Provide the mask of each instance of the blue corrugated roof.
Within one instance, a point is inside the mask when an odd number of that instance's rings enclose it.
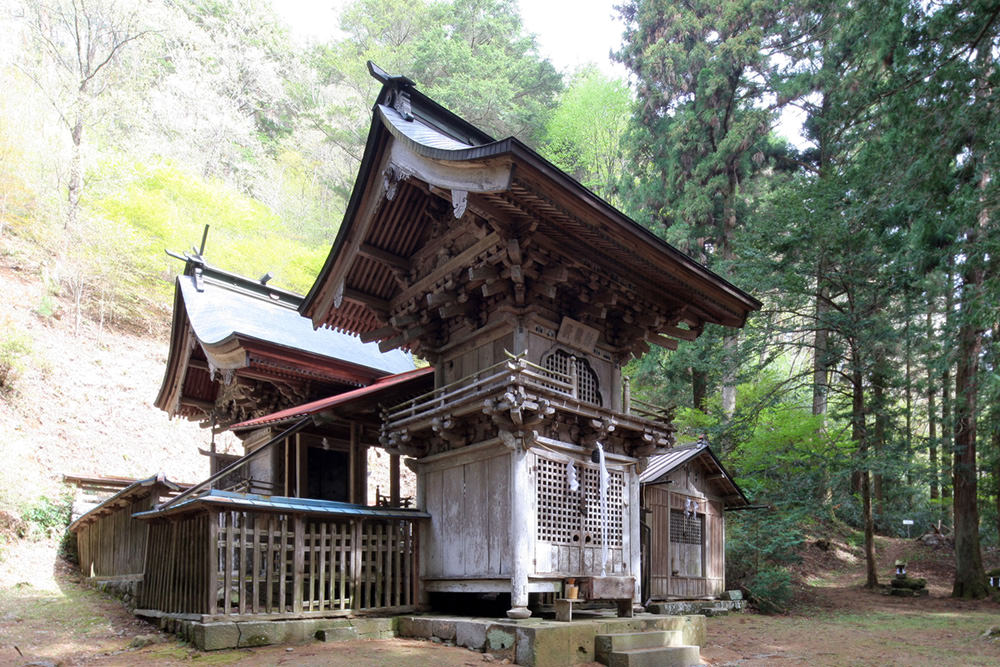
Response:
[[[412,370],[415,366],[409,354],[400,350],[382,353],[376,343],[362,343],[358,337],[327,329],[314,329],[310,320],[301,316],[297,311],[277,301],[269,301],[263,296],[240,292],[207,279],[202,280],[203,291],[197,291],[194,276],[182,275],[178,279],[188,318],[199,341],[205,345],[218,344],[235,335],[240,335],[331,358],[391,374]]]
[[[430,518],[429,514],[421,511],[398,508],[371,507],[341,502],[307,498],[298,498],[229,492],[218,490],[211,490],[202,494],[186,499],[163,510],[152,510],[132,515],[137,518],[153,518],[160,515],[183,512],[205,504],[250,510],[254,509],[272,511],[377,518]]]

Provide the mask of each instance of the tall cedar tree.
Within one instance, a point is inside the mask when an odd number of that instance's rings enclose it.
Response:
[[[630,192],[624,195],[642,222],[700,261],[727,275],[735,258],[734,233],[743,216],[740,187],[763,157],[760,146],[769,133],[774,114],[760,105],[772,69],[764,47],[773,39],[777,12],[774,4],[750,0],[672,2],[668,0],[632,0],[619,7],[626,26],[624,48],[615,56],[632,71],[637,81],[637,112],[632,133],[632,152],[642,171],[624,187]],[[723,342],[723,413],[730,418],[735,405],[736,334],[726,333]],[[695,408],[704,409],[708,384],[706,367],[691,367],[692,397]]]

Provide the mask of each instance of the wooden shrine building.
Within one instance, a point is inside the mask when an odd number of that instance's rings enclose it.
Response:
[[[516,139],[495,140],[417,91],[411,81],[369,66],[382,83],[357,182],[329,258],[299,310],[316,325],[354,334],[386,351],[402,347],[417,352],[434,366],[435,391],[386,410],[380,442],[391,452],[411,457],[418,479],[418,507],[431,515],[420,558],[423,592],[509,593],[512,617],[527,617],[529,593],[560,592],[566,578],[599,577],[638,601],[640,590],[640,469],[648,457],[675,444],[670,412],[631,400],[621,365],[655,345],[674,350],[680,341],[695,339],[707,323],[740,328],[760,303],[645,230]]]
[[[209,265],[201,256],[185,256],[184,273],[176,278],[174,311],[167,365],[156,405],[173,416],[182,416],[219,430],[321,399],[350,392],[415,369],[410,355],[400,350],[383,353],[375,346],[338,332],[314,330],[297,312],[302,296]],[[379,442],[378,416],[372,418],[312,425],[298,433],[288,452],[275,450],[236,470],[215,487],[257,493],[300,496],[308,494],[311,479],[313,497],[365,504],[367,446]],[[255,428],[234,429],[249,454],[276,434],[267,423]],[[213,440],[212,474],[240,457],[215,453]],[[308,466],[310,453],[317,466]],[[426,385],[417,384],[416,393]]]
[[[301,298],[209,267],[192,257],[178,283],[168,368],[157,405],[174,414],[230,428],[245,440],[247,454],[171,500],[136,516],[150,525],[140,606],[157,613],[197,615],[202,621],[402,612],[428,602],[432,594],[501,594],[510,596],[509,617],[526,618],[531,594],[562,592],[567,579],[580,579],[588,598],[618,600],[620,613],[641,599],[641,473],[652,455],[668,453],[676,440],[671,411],[633,399],[621,367],[655,345],[670,349],[698,337],[707,323],[740,328],[760,303],[644,229],[514,138],[495,140],[419,92],[407,77],[392,77],[371,64],[371,72],[382,84],[355,187],[329,256],[309,293]],[[416,472],[416,508],[400,507],[398,493],[372,507],[359,487],[364,447],[379,446]],[[432,367],[414,370],[408,351],[426,359]]]
[[[643,600],[659,600],[715,598],[725,590],[725,510],[749,508],[749,501],[704,440],[649,457],[648,466],[638,475],[642,490],[641,503],[648,534],[643,543]]]

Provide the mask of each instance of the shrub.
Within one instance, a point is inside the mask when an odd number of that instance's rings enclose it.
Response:
[[[26,360],[31,352],[29,340],[26,336],[16,333],[11,325],[4,325],[0,330],[0,392],[8,391],[13,388],[26,366]]]
[[[21,517],[26,527],[24,537],[35,539],[46,537],[61,536],[70,522],[72,503],[72,499],[68,494],[60,498],[51,499],[46,496],[42,496],[35,502],[24,509]]]
[[[762,613],[779,613],[784,611],[787,604],[792,598],[793,592],[790,573],[786,569],[775,567],[766,567],[757,571],[745,584],[750,599]]]

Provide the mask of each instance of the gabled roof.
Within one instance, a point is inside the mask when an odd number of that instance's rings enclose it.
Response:
[[[406,77],[393,77],[370,65],[383,87],[376,101],[364,156],[343,223],[325,264],[299,309],[318,326],[327,326],[385,341],[402,340],[392,329],[391,308],[411,296],[398,279],[425,238],[431,212],[450,196],[457,217],[474,202],[481,215],[530,230],[537,237],[544,237],[547,248],[618,270],[626,266],[628,279],[649,292],[666,311],[675,312],[698,333],[705,322],[742,327],[749,312],[760,308],[761,303],[652,234],[513,137],[496,141],[417,91]]]
[[[717,477],[710,482],[722,487],[724,492],[720,494],[725,500],[725,509],[748,506],[749,502],[745,495],[711,449],[707,442],[700,440],[696,442],[675,447],[665,453],[650,456],[647,467],[639,475],[640,484],[656,484],[665,482],[670,473],[690,462],[697,460],[709,471]]]
[[[189,487],[177,484],[164,477],[164,473],[158,473],[145,479],[135,481],[127,486],[111,497],[98,504],[70,524],[69,530],[74,533],[82,526],[93,522],[102,516],[111,513],[117,508],[130,504],[138,498],[159,492],[159,495],[174,494]]]
[[[371,385],[280,411],[269,415],[235,424],[229,428],[234,431],[238,431],[270,425],[280,425],[307,416],[323,412],[338,407],[349,412],[352,405],[362,400],[377,400],[383,395],[396,397],[381,401],[389,406],[405,401],[396,396],[396,392],[408,390],[413,394],[419,394],[432,389],[434,367],[425,367],[394,375],[385,377],[378,380]]]
[[[401,351],[382,353],[375,344],[361,342],[357,337],[331,331],[317,331],[297,312],[302,296],[212,267],[199,258],[189,258],[184,274],[177,277],[169,356],[163,382],[155,404],[172,414],[185,413],[181,406],[181,398],[211,404],[217,392],[215,377],[217,373],[228,381],[234,373],[252,373],[257,377],[316,382],[322,385],[365,386],[380,377],[411,370],[414,365],[409,355]],[[204,361],[192,364],[192,355]]]

